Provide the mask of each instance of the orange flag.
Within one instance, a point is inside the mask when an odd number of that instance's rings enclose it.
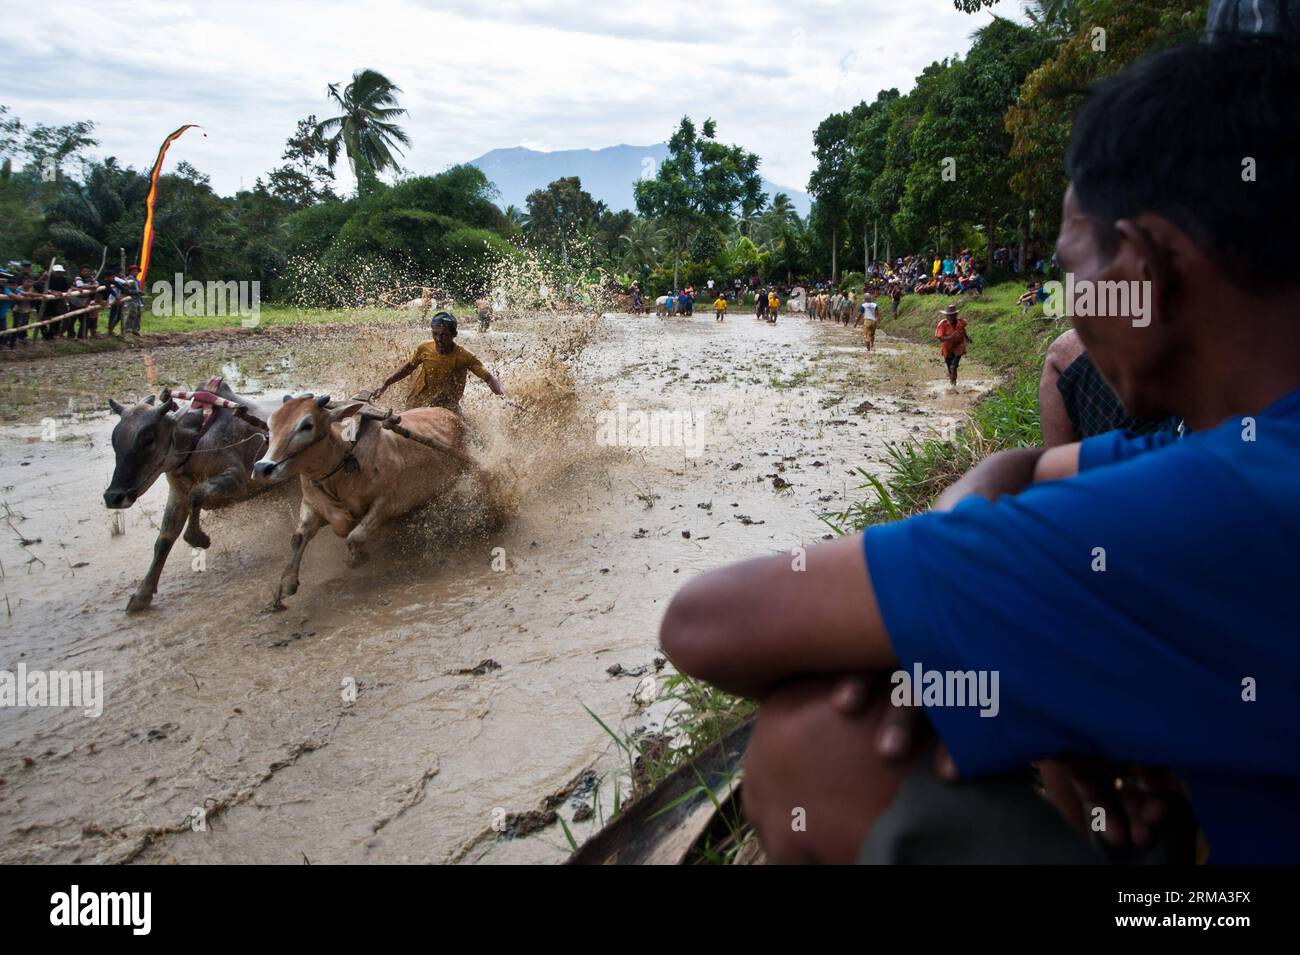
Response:
[[[143,288],[149,268],[154,231],[154,211],[157,194],[158,183],[164,159],[170,145],[190,128],[197,128],[196,124],[188,124],[179,128],[167,137],[160,148],[150,176],[150,185],[146,202],[146,215],[141,243],[140,273],[138,279]]]

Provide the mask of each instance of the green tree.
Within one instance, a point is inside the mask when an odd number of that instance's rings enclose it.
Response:
[[[1012,191],[1033,214],[1038,233],[1046,238],[1055,234],[1059,226],[1060,202],[1065,189],[1064,158],[1074,114],[1089,83],[1117,72],[1153,50],[1196,39],[1204,29],[1206,6],[1203,0],[1082,0],[1078,5],[1078,31],[1024,79],[1017,101],[1009,107],[1003,122],[1010,138],[1009,155],[1014,168],[1009,180]]]
[[[504,211],[505,217],[514,228],[522,231],[527,220],[527,213],[511,203]]]
[[[240,266],[233,236],[233,218],[230,213],[230,203],[213,193],[209,178],[187,162],[180,162],[173,173],[160,177],[159,191],[161,198],[155,208],[155,251],[160,247],[164,254],[151,268],[151,272],[158,271],[156,266],[169,266],[178,271],[203,279],[221,277]]]
[[[879,93],[866,114],[852,128],[849,135],[849,173],[846,186],[847,202],[850,218],[862,224],[865,272],[869,260],[877,260],[881,226],[885,224],[885,243],[889,243],[888,220],[895,210],[885,210],[877,207],[872,198],[871,187],[884,171],[889,129],[893,116],[891,109],[900,97],[899,91],[892,88]],[[868,228],[871,234],[868,240]]]
[[[526,197],[527,217],[524,229],[526,235],[534,245],[558,255],[564,264],[569,264],[570,250],[584,238],[590,237],[601,207],[582,187],[579,176],[556,179],[544,189],[535,190]]]
[[[997,224],[1006,217],[1019,215],[1019,203],[1008,186],[1015,169],[1010,157],[1010,138],[1003,123],[1007,109],[1015,103],[1023,78],[1051,52],[1053,44],[1036,31],[1000,18],[979,30],[966,59],[952,62],[938,79],[929,102],[914,131],[912,146],[913,161],[906,178],[900,218],[912,224],[912,231],[936,229],[936,249],[941,235],[949,247],[957,245],[960,223],[982,223],[991,253]]]
[[[653,178],[640,179],[635,186],[636,205],[640,215],[658,220],[667,231],[673,258],[673,291],[679,288],[681,258],[696,233],[705,228],[717,230],[738,206],[760,209],[765,199],[758,172],[759,158],[735,145],[729,146],[716,142],[716,123],[708,118],[698,132],[689,117],[684,117],[669,142],[667,155]]]
[[[332,169],[337,161],[340,148],[344,150],[356,180],[358,194],[373,190],[379,173],[399,167],[394,153],[402,154],[397,145],[410,146],[410,138],[395,121],[408,111],[397,106],[397,95],[402,90],[380,73],[371,69],[357,70],[341,94],[337,83],[328,85],[328,96],[340,113],[317,124],[316,131],[325,141],[327,165]]]
[[[645,218],[637,218],[631,222],[619,241],[622,252],[621,266],[644,282],[646,276],[657,266],[665,255],[668,237],[667,231],[654,220]]]
[[[793,282],[794,275],[806,267],[812,237],[805,224],[799,217],[787,195],[779,192],[774,198],[771,209],[760,218],[755,230],[766,265],[773,269],[786,271],[787,282]]]
[[[143,209],[148,187],[148,179],[135,171],[121,166],[111,157],[102,162],[89,164],[84,183],[68,180],[62,182],[55,197],[46,208],[45,232],[62,253],[79,261],[99,260],[103,250],[123,248],[134,258],[138,255],[138,244],[143,222]]]
[[[854,126],[862,122],[873,108],[866,103],[861,102],[850,111],[832,114],[822,121],[814,132],[814,156],[817,160],[817,165],[810,177],[808,187],[815,200],[811,223],[813,233],[828,241],[831,257],[831,281],[837,280],[839,247],[847,228],[850,211],[850,184],[852,172],[850,133]]]
[[[865,190],[865,200],[883,221],[888,221],[888,237],[899,242],[900,247],[913,248],[925,244],[924,230],[914,235],[911,220],[900,216],[908,175],[914,162],[913,145],[915,130],[950,64],[945,60],[928,65],[917,78],[914,88],[907,95],[896,98],[882,107],[887,117],[884,135],[883,165],[879,173]]]
[[[291,273],[286,284],[302,299],[322,304],[350,302],[357,283],[388,291],[406,286],[428,284],[434,277],[457,295],[480,294],[490,264],[509,251],[504,238],[513,230],[504,213],[493,202],[495,191],[481,169],[461,164],[434,176],[411,177],[386,188],[342,202],[328,202],[301,209],[288,217],[285,244]]]
[[[267,175],[267,189],[270,194],[295,209],[336,198],[333,192],[334,174],[328,159],[328,147],[314,114],[298,122],[295,132],[286,141],[286,147],[282,157],[287,162]]]

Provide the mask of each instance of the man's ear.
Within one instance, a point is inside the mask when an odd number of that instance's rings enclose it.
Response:
[[[331,424],[338,422],[354,415],[364,408],[364,403],[354,403],[339,407],[328,412],[328,418]]]
[[[1120,219],[1113,225],[1120,238],[1120,248],[1111,265],[1150,286],[1149,299],[1161,318],[1167,319],[1176,316],[1179,299],[1185,287],[1189,270],[1214,265],[1180,228],[1161,215],[1144,215],[1134,219]]]

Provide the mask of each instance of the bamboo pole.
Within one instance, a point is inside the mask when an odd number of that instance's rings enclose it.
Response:
[[[56,298],[80,297],[85,295],[108,290],[110,286],[100,285],[94,288],[70,289],[64,292],[58,292],[30,293],[32,294],[45,296],[47,301]],[[10,295],[0,294],[0,300],[19,301],[26,296],[20,292]]]
[[[104,308],[104,303],[98,303],[75,310],[56,317],[8,329],[4,334],[12,334],[52,324],[83,313]]]

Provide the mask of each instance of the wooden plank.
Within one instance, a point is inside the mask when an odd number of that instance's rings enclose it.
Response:
[[[653,791],[639,799],[582,845],[565,863],[575,865],[626,864],[682,864],[717,815],[708,792],[698,791],[703,783],[724,809],[739,787],[742,758],[754,725],[751,719],[690,762],[678,768]]]

